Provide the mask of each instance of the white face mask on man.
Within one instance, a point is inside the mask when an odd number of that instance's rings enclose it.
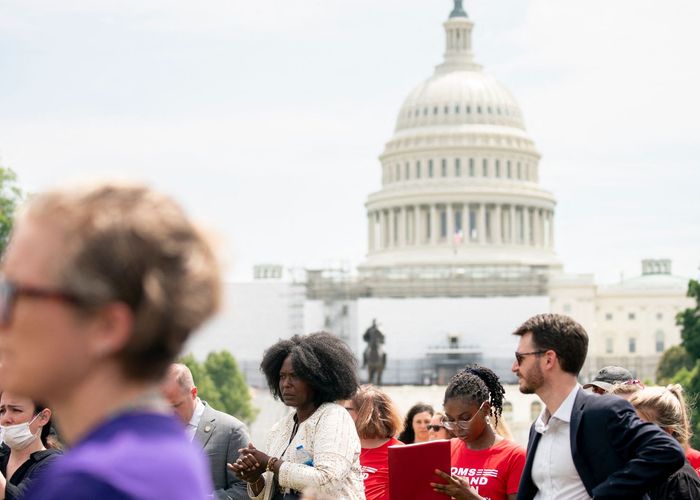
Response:
[[[31,421],[23,423],[7,426],[0,426],[0,434],[2,434],[2,441],[10,447],[11,449],[20,450],[25,448],[34,442],[39,437],[41,430],[41,426],[34,435],[30,429],[30,424],[34,422],[42,413],[38,413]]]

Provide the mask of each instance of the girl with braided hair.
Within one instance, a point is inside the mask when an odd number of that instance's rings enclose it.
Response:
[[[451,379],[446,391],[443,404],[445,412],[444,426],[457,436],[451,440],[451,474],[436,469],[436,474],[446,480],[447,484],[431,483],[434,490],[459,500],[470,500],[486,498],[493,500],[515,500],[526,457],[525,450],[515,443],[500,436],[494,431],[490,421],[493,416],[495,426],[501,417],[505,392],[496,374],[488,368],[472,364],[458,373]]]

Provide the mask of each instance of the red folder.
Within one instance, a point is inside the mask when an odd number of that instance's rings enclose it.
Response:
[[[390,500],[448,500],[448,497],[433,490],[429,483],[445,483],[445,481],[434,473],[435,469],[439,469],[450,475],[450,441],[446,440],[433,441],[402,446],[392,446],[388,447],[389,484]]]

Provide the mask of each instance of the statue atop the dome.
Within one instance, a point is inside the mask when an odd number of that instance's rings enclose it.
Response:
[[[383,346],[385,339],[384,334],[378,329],[376,319],[374,319],[371,326],[367,329],[363,336],[363,340],[368,343],[363,355],[363,368],[367,366],[368,372],[368,382],[377,385],[381,385],[381,381],[382,373],[386,365],[386,354],[384,351]]]
[[[451,13],[450,12],[449,18],[458,17],[468,17],[468,16],[462,5],[462,0],[454,0],[454,8]]]

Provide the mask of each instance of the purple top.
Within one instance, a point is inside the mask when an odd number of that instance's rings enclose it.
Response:
[[[147,499],[197,500],[210,498],[213,487],[205,458],[200,450],[187,439],[182,424],[173,417],[159,414],[141,412],[122,414],[107,421],[90,433],[65,455],[50,465],[42,476],[32,483],[24,499],[56,500],[70,498],[75,500]]]

